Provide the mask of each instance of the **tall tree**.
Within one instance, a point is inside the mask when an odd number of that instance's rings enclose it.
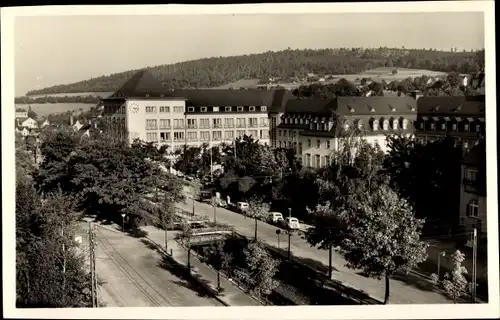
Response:
[[[265,248],[258,242],[252,242],[244,249],[245,261],[247,266],[248,272],[239,272],[238,275],[248,288],[250,292],[260,297],[271,294],[278,284],[273,278],[277,271],[278,271],[279,261],[272,258]]]
[[[368,276],[378,278],[384,277],[386,286],[384,304],[388,304],[390,295],[390,285],[389,278],[397,272],[407,272],[426,259],[426,244],[420,240],[420,234],[424,222],[415,218],[409,204],[386,185],[382,185],[378,189],[350,194],[347,198],[340,211],[336,215],[344,229],[342,233],[343,238],[340,242],[340,246],[345,253],[344,256],[347,262],[347,266],[354,269],[360,269]]]
[[[258,196],[255,196],[250,199],[248,203],[249,205],[248,209],[246,209],[245,214],[250,217],[254,219],[255,225],[255,241],[257,241],[257,234],[258,220],[261,219],[265,218],[269,211],[270,207],[268,203],[263,202],[262,198]]]

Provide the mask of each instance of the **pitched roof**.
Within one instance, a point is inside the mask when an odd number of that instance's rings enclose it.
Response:
[[[272,101],[267,105],[270,105],[270,112],[275,112],[277,113],[285,110],[285,106],[288,101],[289,100],[294,98],[294,96],[290,91],[281,89],[280,89],[273,91]]]
[[[285,113],[312,113],[331,114],[334,109],[335,111],[335,100],[329,99],[291,99],[286,102],[285,107]]]
[[[408,96],[396,97],[375,96],[363,97],[340,96],[336,98],[337,104],[336,112],[345,115],[358,115],[389,114],[393,113],[398,114],[415,113],[416,115],[417,107],[416,100]]]
[[[479,96],[452,96],[422,97],[417,100],[418,112],[419,114],[434,115],[470,115],[477,116],[485,114],[485,95]]]
[[[166,90],[163,86],[155,77],[150,70],[145,69],[138,72],[133,76],[120,88],[113,94],[108,98],[116,98],[139,97],[161,97]]]
[[[165,96],[176,97],[182,97],[187,99],[186,104],[188,106],[259,106],[268,105],[272,100],[273,91],[245,90],[230,90],[208,89],[199,90],[197,89],[190,90],[184,89],[186,90],[176,90],[165,92]]]

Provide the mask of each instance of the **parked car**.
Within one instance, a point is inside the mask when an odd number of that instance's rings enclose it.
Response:
[[[283,215],[279,212],[270,212],[268,215],[268,221],[271,223],[276,224],[283,220]]]
[[[249,204],[246,202],[237,202],[236,207],[237,211],[241,212],[242,213],[249,208]]]
[[[219,199],[217,203],[218,206],[222,208],[226,208],[228,205],[226,201],[222,199]]]
[[[283,224],[285,228],[292,230],[299,230],[300,228],[300,224],[298,219],[293,217],[287,217],[283,220]]]

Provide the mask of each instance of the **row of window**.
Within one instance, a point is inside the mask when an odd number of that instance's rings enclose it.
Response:
[[[452,124],[446,122],[442,122],[438,124],[441,131],[446,131],[451,130],[449,131],[471,132],[473,127],[476,130],[473,132],[481,132],[481,125],[479,124],[474,124],[464,123],[459,127],[457,123],[450,123]],[[426,122],[420,122],[419,129],[422,130],[430,129],[431,130],[437,130],[436,122],[427,122],[428,125],[426,125]]]
[[[227,106],[223,108],[225,112],[231,112],[234,110],[232,106]],[[239,106],[235,108],[237,112],[244,112],[244,108],[243,106]],[[249,109],[250,112],[255,112],[258,108],[254,106],[250,106]],[[220,111],[220,107],[214,106],[212,110],[214,112],[218,112]],[[266,106],[260,106],[260,111],[264,112],[268,110]],[[209,108],[205,107],[201,107],[200,110],[202,112],[207,112]],[[196,108],[192,107],[188,107],[188,112],[194,112]]]
[[[169,106],[159,106],[159,108],[156,106],[146,106],[145,109],[146,109],[146,113],[157,113],[158,109],[160,112],[161,113],[170,113],[171,111],[171,107]],[[176,113],[183,113],[184,111],[184,107],[182,106],[173,106],[173,112]]]
[[[160,119],[159,121],[160,129],[170,129],[173,120],[173,125],[174,129],[180,129],[184,128],[185,123],[184,119]],[[222,128],[222,118],[215,118],[210,122],[210,119],[200,119],[200,128],[210,128],[210,124],[212,125],[212,128]],[[146,119],[146,130],[158,130],[158,119]],[[235,128],[235,118],[225,118],[224,121],[224,128]],[[247,127],[246,118],[236,118],[236,128],[243,128]],[[187,129],[197,129],[197,119],[187,119]],[[259,127],[259,118],[248,118],[248,127]],[[268,127],[268,118],[262,117],[260,120],[260,127]]]
[[[321,156],[316,154],[314,157],[310,154],[308,153],[304,155],[304,159],[303,162],[306,167],[320,168],[328,165],[330,161],[330,157],[328,156]]]
[[[165,132],[156,132],[146,132],[146,138],[148,142],[158,142],[171,141],[173,136],[173,141],[198,141],[198,132],[186,132],[186,137],[184,132]],[[201,131],[199,135],[199,141],[210,141],[210,133],[212,133],[212,141],[218,141],[225,140],[231,140],[237,137],[243,137],[247,132],[246,130],[237,130],[235,135],[235,130],[224,131],[224,136],[222,131]],[[248,130],[248,134],[248,135],[252,136],[257,139],[268,139],[269,135],[268,130]]]

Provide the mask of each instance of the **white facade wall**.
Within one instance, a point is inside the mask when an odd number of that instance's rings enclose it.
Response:
[[[126,101],[123,115],[119,112],[113,114],[112,118],[125,118],[125,125],[129,143],[138,138],[144,141],[156,141],[159,146],[166,145],[170,146],[170,152],[187,145],[198,146],[207,143],[211,146],[215,146],[224,142],[230,145],[238,136],[251,135],[262,144],[269,144],[269,120],[266,113],[234,113],[228,114],[211,112],[192,114],[186,113],[186,105],[184,100],[153,100],[131,99]],[[240,117],[245,119],[245,127],[238,127],[237,121]],[[257,123],[255,127],[250,127],[250,118],[257,118]],[[147,120],[156,120],[156,129],[146,127],[154,123]],[[214,127],[214,119],[220,119],[220,127]],[[202,120],[208,119],[208,127],[202,125]],[[150,107],[155,107],[154,112],[147,112]],[[232,123],[225,120],[232,119]]]

